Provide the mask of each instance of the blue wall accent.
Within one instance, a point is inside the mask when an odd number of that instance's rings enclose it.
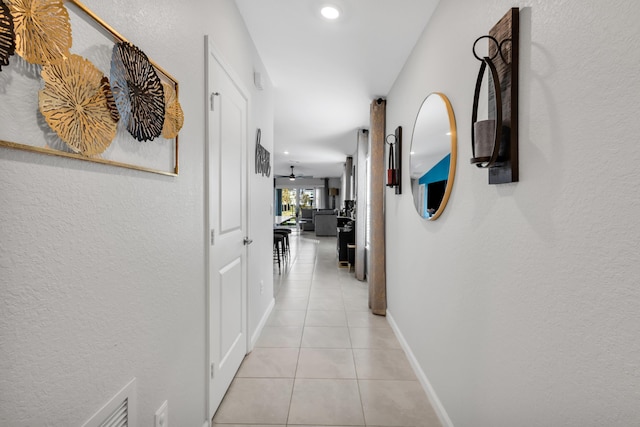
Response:
[[[431,183],[440,181],[447,180],[449,175],[450,161],[450,154],[448,154],[440,161],[433,167],[422,176],[419,180],[419,185],[424,184],[423,207],[422,211],[423,213],[423,217],[427,218],[431,217],[427,211],[428,193],[428,184]]]
[[[446,180],[448,179],[450,163],[450,154],[446,156],[432,168],[423,175],[419,180],[419,184],[423,184],[428,185],[429,183]]]

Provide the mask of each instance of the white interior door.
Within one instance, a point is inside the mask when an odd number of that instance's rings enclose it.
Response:
[[[247,318],[246,314],[247,300],[247,252],[244,240],[247,227],[247,126],[248,100],[232,77],[231,70],[223,64],[207,39],[207,70],[208,116],[207,124],[208,234],[209,245],[208,258],[208,304],[209,376],[209,420],[213,416],[243,359],[247,352]]]

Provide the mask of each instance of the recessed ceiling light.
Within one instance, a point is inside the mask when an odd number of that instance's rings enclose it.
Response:
[[[333,6],[324,6],[321,10],[321,12],[322,16],[326,18],[326,19],[333,20],[337,19],[340,15],[340,11],[337,7]]]
[[[289,155],[289,152],[288,151],[284,151],[285,156],[286,155]]]

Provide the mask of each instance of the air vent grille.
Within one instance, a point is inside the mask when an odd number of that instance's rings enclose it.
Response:
[[[114,411],[99,427],[128,427],[128,399],[125,399],[120,406],[117,407]]]
[[[137,406],[136,391],[136,379],[134,378],[121,390],[88,421],[82,427],[137,427],[137,421],[136,410]]]

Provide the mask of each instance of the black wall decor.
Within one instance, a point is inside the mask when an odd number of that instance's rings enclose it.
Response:
[[[269,177],[271,172],[270,159],[270,152],[263,147],[260,142],[261,140],[261,130],[262,129],[258,128],[256,137],[255,160],[255,173],[258,174]]]
[[[162,132],[165,115],[165,104],[164,91],[161,80],[153,65],[149,60],[146,54],[136,46],[127,42],[118,42],[113,46],[110,78],[112,91],[120,117],[130,134],[138,141],[150,141],[160,136]]]

